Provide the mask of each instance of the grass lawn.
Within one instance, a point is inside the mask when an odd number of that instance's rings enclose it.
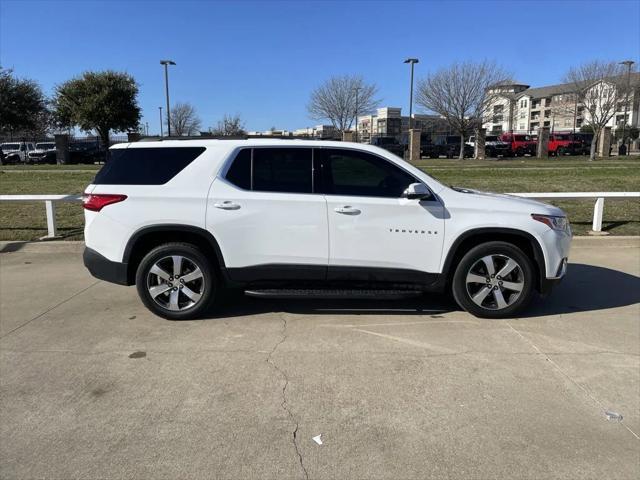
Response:
[[[534,158],[487,160],[423,159],[416,165],[445,184],[496,192],[623,191],[640,191],[640,157],[612,158],[588,162],[586,157],[567,157],[558,159],[539,160]],[[0,166],[0,194],[72,194],[81,193],[86,185],[90,183],[99,167],[88,165],[52,166]],[[0,240],[31,240],[46,235],[46,221],[43,203],[16,203],[0,202]],[[605,200],[603,229],[614,235],[640,235],[640,199],[626,200]],[[83,213],[79,204],[58,203],[57,210],[59,233],[70,239],[82,239]],[[590,200],[564,201],[551,202],[567,211],[576,234],[583,235],[590,231],[594,202]]]

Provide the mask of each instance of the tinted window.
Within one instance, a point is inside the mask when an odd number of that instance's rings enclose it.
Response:
[[[238,154],[234,160],[225,177],[230,182],[240,188],[247,190],[251,190],[251,149],[243,149]]]
[[[347,150],[334,149],[318,150],[316,156],[322,151],[323,159],[323,188],[326,194],[357,196],[384,197],[399,198],[410,184],[418,182],[413,176],[383,159],[367,153]]]
[[[255,148],[253,152],[253,190],[259,191],[301,193],[312,193],[312,150],[307,148]]]
[[[172,147],[170,148],[137,148],[115,149],[111,151],[110,159],[95,177],[94,184],[144,185],[158,185],[166,183],[182,170],[204,151],[205,147]]]

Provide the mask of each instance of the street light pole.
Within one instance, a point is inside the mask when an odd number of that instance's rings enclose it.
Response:
[[[627,110],[629,101],[630,79],[631,67],[635,62],[631,60],[627,60],[619,63],[626,66],[627,66],[627,87],[625,103],[624,107],[623,128],[622,132],[623,146],[625,146],[625,155],[628,154],[628,150],[625,145],[626,143],[625,135],[625,131],[627,119]]]
[[[362,88],[358,86],[354,88],[355,92],[355,141],[357,144],[358,140],[358,98],[359,90]]]
[[[169,86],[168,79],[168,65],[176,65],[175,61],[169,60],[161,60],[159,64],[164,65],[165,79],[166,106],[167,114],[167,119],[168,137],[172,136],[171,135],[170,114]]]
[[[410,84],[410,90],[409,113],[409,130],[413,129],[412,128],[412,114],[413,94],[414,72],[414,65],[420,61],[416,58],[407,58],[404,62],[405,64],[409,63],[411,65]]]
[[[161,138],[164,136],[163,133],[163,119],[162,112],[162,108],[161,106],[157,108],[159,108],[160,126],[160,136]]]

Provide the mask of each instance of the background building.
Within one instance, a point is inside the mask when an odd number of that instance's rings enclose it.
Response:
[[[485,113],[483,125],[487,132],[496,133],[509,131],[534,132],[541,127],[548,127],[553,131],[569,131],[578,130],[584,125],[588,124],[588,113],[583,106],[577,100],[572,84],[561,84],[534,88],[521,84],[503,84],[490,91],[495,96]],[[639,125],[640,109],[640,73],[631,73],[630,82],[633,89],[627,107],[626,124],[635,128]],[[616,112],[608,124],[615,130],[625,124],[624,101],[618,103]]]

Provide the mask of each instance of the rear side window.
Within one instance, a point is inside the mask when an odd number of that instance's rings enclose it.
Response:
[[[93,184],[140,185],[159,185],[167,183],[195,159],[204,152],[205,147],[170,147],[168,148],[138,148],[116,149],[112,150],[110,158],[106,165],[99,171],[94,180]]]
[[[230,182],[240,188],[247,190],[251,190],[251,149],[243,149],[238,154],[226,174],[225,178]]]
[[[242,189],[269,192],[292,193],[313,193],[312,171],[312,148],[255,148],[241,150],[234,160],[225,176],[228,181]]]

